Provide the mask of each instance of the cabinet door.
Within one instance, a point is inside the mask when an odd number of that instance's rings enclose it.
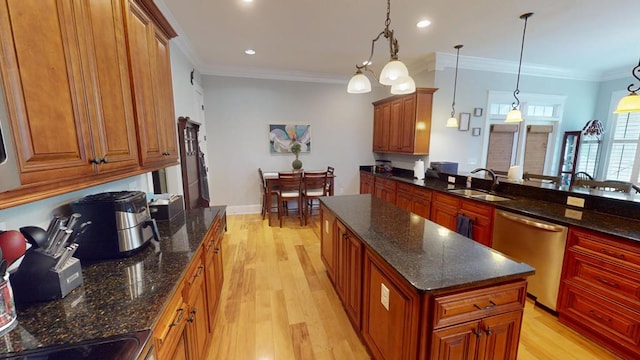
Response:
[[[190,300],[191,303],[188,318],[187,332],[189,340],[189,351],[190,359],[204,359],[204,354],[207,349],[206,346],[207,338],[209,334],[209,328],[206,293],[205,282],[201,280],[198,285],[198,289],[195,298]]]
[[[431,209],[431,191],[424,189],[417,188],[414,192],[414,196],[412,204],[412,211],[416,214],[426,219],[430,219]]]
[[[396,196],[396,205],[404,210],[411,212],[413,211],[413,197],[411,192],[406,192],[408,191],[398,189]]]
[[[415,126],[416,116],[416,98],[414,94],[403,99],[401,129],[399,147],[401,152],[414,153]]]
[[[461,200],[459,213],[472,219],[473,226],[472,227],[472,239],[486,246],[490,247],[492,243],[493,225],[493,207],[487,206],[471,200]]]
[[[391,108],[390,103],[386,103],[374,107],[374,123],[373,146],[373,151],[385,152],[389,150],[389,133],[391,112]]]
[[[335,284],[336,292],[343,303],[346,303],[345,290],[347,282],[347,256],[346,251],[347,233],[346,228],[340,221],[336,221],[335,225],[336,251]]]
[[[187,360],[191,359],[188,353],[188,348],[187,343],[188,343],[186,327],[181,335],[174,351],[171,355],[163,358],[159,356],[159,360]]]
[[[97,168],[100,172],[118,169],[137,167],[138,163],[138,156],[129,71],[124,33],[124,22],[122,10],[122,0],[101,1],[101,0],[75,1],[83,9],[86,32],[85,50],[88,54],[85,66],[90,69],[93,86],[87,89],[88,94],[87,98],[90,105],[91,125],[94,146],[93,159],[101,162]]]
[[[360,194],[373,194],[374,192],[374,177],[373,175],[362,172],[360,172]]]
[[[321,209],[321,258],[327,270],[327,273],[330,280],[335,283],[335,272],[337,252],[336,245],[336,240],[334,228],[336,219],[334,214],[322,206]]]
[[[402,136],[403,128],[402,130],[403,120],[403,103],[402,99],[398,99],[391,102],[390,118],[389,125],[389,150],[395,152],[400,152],[402,149]]]
[[[516,311],[483,319],[480,325],[480,331],[484,333],[478,347],[478,359],[516,359],[521,325],[522,311]]]
[[[431,213],[430,220],[451,230],[454,231],[456,230],[456,223],[457,209],[448,205],[444,204],[440,204],[436,202],[432,202]]]
[[[474,360],[476,357],[476,350],[478,341],[482,336],[478,329],[478,321],[474,321],[441,329],[433,332],[431,350],[431,359],[436,360]]]
[[[347,313],[355,327],[359,330],[361,321],[361,305],[362,283],[362,266],[363,246],[359,239],[347,231],[347,235],[344,243],[345,247],[346,272],[345,297],[345,304]]]
[[[84,176],[92,174],[94,169],[89,160],[92,155],[87,103],[85,99],[83,76],[80,60],[79,45],[75,19],[81,14],[74,14],[71,1],[42,0],[7,0],[0,3],[0,38],[3,54],[0,58],[3,75],[7,88],[6,97],[13,130],[22,184],[31,184]]]

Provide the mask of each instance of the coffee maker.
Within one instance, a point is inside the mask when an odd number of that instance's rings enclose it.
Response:
[[[92,221],[78,242],[79,246],[74,256],[82,260],[95,260],[121,258],[130,256],[142,249],[153,237],[156,241],[160,239],[155,221],[150,215],[145,193],[140,191],[121,191],[117,192],[108,192],[89,195],[71,203],[72,212],[80,213],[83,222]]]

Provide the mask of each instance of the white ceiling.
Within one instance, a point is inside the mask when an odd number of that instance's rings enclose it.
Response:
[[[399,57],[413,71],[425,69],[429,58],[436,52],[455,54],[454,44],[462,44],[461,65],[466,57],[504,60],[518,65],[524,22],[518,17],[527,11],[536,13],[528,20],[523,59],[523,65],[590,74],[597,78],[627,70],[631,80],[631,68],[637,64],[640,57],[640,0],[391,0],[391,26],[399,43]],[[175,41],[187,54],[201,72],[207,74],[276,78],[297,78],[347,82],[355,70],[355,65],[369,57],[372,39],[385,28],[386,0],[254,0],[253,4],[238,0],[155,0],[180,35]],[[373,69],[378,72],[389,57],[388,42],[382,37],[376,44]],[[433,25],[425,29],[418,29],[415,23],[424,18],[431,20]],[[253,57],[243,54],[246,48],[256,49]]]

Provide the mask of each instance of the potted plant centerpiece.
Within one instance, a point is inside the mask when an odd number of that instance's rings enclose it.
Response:
[[[299,154],[301,151],[301,144],[297,142],[294,142],[291,146],[290,148],[291,152],[295,155],[295,159],[292,163],[292,167],[294,170],[298,170],[302,168],[302,163],[298,158]]]

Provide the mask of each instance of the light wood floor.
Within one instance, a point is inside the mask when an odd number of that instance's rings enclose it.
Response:
[[[282,229],[276,226],[271,227],[257,215],[228,215],[228,230],[223,241],[223,254],[225,273],[225,281],[212,342],[208,356],[209,360],[256,359],[264,360],[275,359],[370,359],[369,355],[353,329],[329,280],[320,258],[318,215],[312,218],[307,227],[300,227],[299,222],[293,217],[286,219]],[[543,359],[581,360],[618,358],[559,323],[555,317],[527,302],[525,311],[519,349],[518,360]]]

